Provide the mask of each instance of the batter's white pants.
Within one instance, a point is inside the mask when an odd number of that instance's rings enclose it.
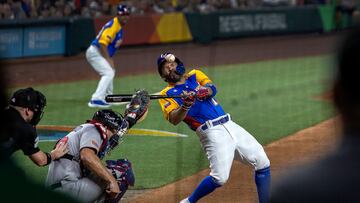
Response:
[[[96,46],[90,45],[86,52],[86,58],[87,60],[93,68],[101,77],[96,90],[92,95],[92,99],[100,99],[104,100],[105,96],[113,93],[113,81],[115,74],[115,69],[113,69],[107,61],[102,55],[99,50]]]
[[[213,126],[211,120],[202,125],[208,125],[208,129],[203,130],[199,126],[196,132],[200,139],[201,144],[205,152],[210,163],[210,175],[215,179],[218,184],[222,185],[226,183],[229,177],[232,164],[234,159],[239,160],[244,163],[252,166],[256,171],[270,166],[270,162],[263,148],[251,134],[230,119],[229,121],[223,124]],[[223,117],[220,117],[212,121],[215,121]],[[229,114],[226,115],[230,118]]]

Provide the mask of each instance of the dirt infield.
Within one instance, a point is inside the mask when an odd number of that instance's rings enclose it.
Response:
[[[272,181],[276,181],[286,172],[288,168],[315,160],[322,157],[325,153],[333,149],[336,145],[339,138],[339,132],[341,128],[336,118],[331,119],[287,137],[268,145],[265,148],[271,162]],[[234,162],[229,180],[224,186],[199,201],[205,203],[229,203],[233,202],[252,203],[257,202],[257,196],[256,189],[251,168],[238,162]],[[128,198],[124,202],[154,203],[155,202],[178,202],[191,193],[202,179],[209,174],[209,170],[203,170],[203,171],[169,185],[146,192],[136,197]]]
[[[156,60],[159,54],[165,52],[172,52],[178,55],[183,61],[187,67],[204,67],[222,64],[228,64],[252,62],[263,60],[279,59],[293,57],[311,56],[332,53],[333,45],[338,35],[328,35],[310,34],[308,35],[284,36],[250,38],[226,40],[217,41],[207,45],[188,43],[138,47],[124,47],[118,51],[114,58],[116,66],[116,77],[127,75],[143,73],[152,73],[156,72]],[[95,72],[87,63],[85,59],[84,53],[70,57],[50,57],[8,60],[4,61],[5,65],[4,72],[9,87],[22,86],[28,86],[38,84],[43,84],[74,81],[100,78]]]

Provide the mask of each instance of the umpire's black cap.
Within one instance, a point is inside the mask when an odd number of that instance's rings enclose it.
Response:
[[[40,92],[35,90],[31,87],[29,87],[24,89],[20,89],[14,92],[9,102],[10,105],[29,108],[34,111],[35,110],[42,110],[46,104],[46,99],[44,95]]]

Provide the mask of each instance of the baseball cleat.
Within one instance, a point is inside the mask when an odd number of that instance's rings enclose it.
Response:
[[[191,202],[187,199],[189,198],[186,198],[182,200],[181,199],[180,203],[189,203]]]
[[[110,108],[108,107],[112,106],[103,100],[90,100],[90,102],[88,104],[89,107],[96,108],[96,107],[101,108]]]

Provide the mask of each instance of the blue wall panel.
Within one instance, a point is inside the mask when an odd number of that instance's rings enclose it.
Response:
[[[23,43],[23,29],[19,28],[15,28],[11,29],[0,29],[0,58],[13,58],[22,57]]]
[[[50,27],[26,27],[24,30],[24,49],[23,56],[34,56],[53,55],[57,55],[57,54],[61,55],[65,54],[65,38],[66,40],[65,31],[65,26],[52,26]]]

